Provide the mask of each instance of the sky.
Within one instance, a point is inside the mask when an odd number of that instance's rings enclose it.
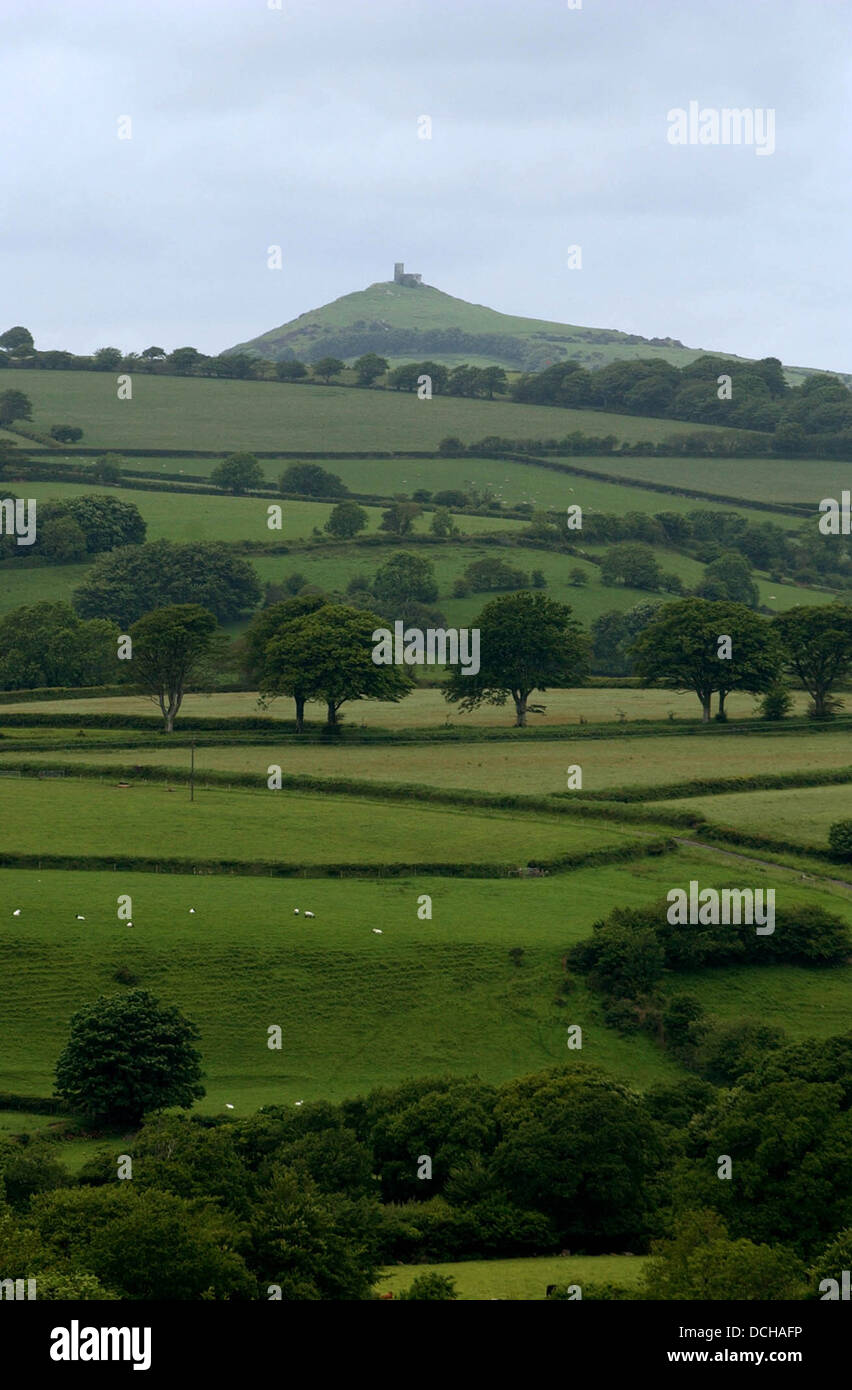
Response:
[[[850,297],[852,2],[845,0],[646,0],[422,0],[114,0],[4,0],[0,9],[0,329],[23,323],[39,346],[88,353],[108,344],[126,351],[189,345],[214,354],[345,294],[391,278],[396,260],[452,295],[514,314],[680,340],[689,346],[780,358],[788,364],[852,372]],[[753,144],[672,144],[669,113],[694,102],[703,113],[727,107],[774,114],[774,151],[761,155]],[[267,264],[274,246],[281,247],[281,269]]]

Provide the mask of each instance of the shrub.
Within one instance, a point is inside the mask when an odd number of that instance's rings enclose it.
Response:
[[[792,697],[788,689],[784,684],[779,682],[771,686],[761,700],[759,706],[761,719],[769,721],[779,721],[788,716],[793,704]]]
[[[458,1299],[459,1295],[452,1277],[440,1274],[435,1271],[431,1271],[415,1278],[410,1288],[399,1293],[398,1298],[402,1300],[429,1300],[433,1301]]]
[[[829,828],[828,843],[832,858],[842,862],[852,862],[852,820],[847,819],[836,822]]]

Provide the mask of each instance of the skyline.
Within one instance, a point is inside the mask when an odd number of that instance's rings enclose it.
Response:
[[[852,62],[844,7],[821,0],[792,0],[781,11],[759,0],[745,9],[725,0],[711,11],[678,11],[663,3],[563,4],[532,0],[521,14],[509,3],[371,0],[368,5],[212,0],[201,9],[129,0],[119,11],[97,2],[69,8],[50,0],[34,13],[22,0],[8,0],[0,69],[7,100],[0,121],[7,153],[3,216],[4,324],[30,327],[38,347],[90,352],[108,344],[129,351],[191,344],[212,355],[387,277],[395,259],[417,268],[428,285],[504,313],[657,337],[750,357],[777,356],[790,365],[850,372],[847,225],[852,208],[844,104]],[[692,105],[773,112],[773,150],[672,143],[670,112]],[[281,246],[282,269],[268,270],[269,247]],[[569,250],[582,246],[582,270],[569,269]],[[129,116],[130,139],[118,134]]]

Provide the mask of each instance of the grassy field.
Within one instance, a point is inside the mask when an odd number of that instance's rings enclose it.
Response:
[[[267,758],[257,765],[259,791],[199,789],[192,804],[184,787],[175,791],[158,784],[123,787],[115,783],[72,780],[48,781],[26,778],[9,782],[1,789],[6,818],[2,847],[9,852],[36,853],[45,847],[44,826],[50,824],[49,852],[60,854],[146,855],[182,859],[269,860],[297,866],[332,864],[432,863],[525,864],[531,859],[621,845],[637,836],[612,827],[542,814],[519,819],[516,813],[422,804],[412,807],[372,800],[266,790]]]
[[[267,526],[270,499],[161,492],[90,485],[49,482],[26,482],[26,493],[40,504],[48,500],[65,500],[80,494],[105,493],[136,506],[147,524],[147,540],[167,539],[177,542],[218,540],[230,542],[246,541],[267,542],[309,538],[314,528],[323,528],[334,506],[332,502],[282,501],[282,528],[272,531]],[[456,515],[454,519],[458,528],[466,533],[500,530],[521,530],[523,521],[496,516]],[[365,505],[368,521],[364,534],[378,531],[382,516],[382,507]],[[417,533],[428,533],[434,512],[425,512],[415,519],[413,530]]]
[[[712,822],[795,842],[809,847],[826,848],[830,825],[837,820],[852,818],[852,787],[839,785],[813,788],[799,788],[794,791],[760,791],[683,799],[675,803],[660,802],[656,804],[662,809],[668,806],[700,811]]]
[[[568,1023],[583,1026],[583,1057],[640,1088],[683,1075],[647,1035],[623,1036],[603,1025],[598,1002],[576,979],[568,996],[559,994],[562,954],[617,904],[659,901],[671,886],[698,877],[703,885],[731,882],[730,862],[709,854],[681,853],[532,880],[462,880],[418,877],[391,881],[299,881],[105,872],[0,870],[0,965],[4,986],[0,1090],[49,1095],[53,1065],[66,1036],[70,1015],[83,1003],[121,988],[113,978],[120,966],[132,970],[142,987],[180,1007],[199,1024],[208,1093],[200,1108],[211,1113],[230,1103],[243,1115],[262,1104],[303,1099],[338,1099],[417,1075],[476,1073],[495,1082],[572,1058],[564,1041]],[[814,978],[828,983],[828,973],[773,970],[773,990],[765,1002],[765,968],[741,968],[737,1005],[750,1017],[794,1015],[802,979],[802,1008],[814,1035],[825,1036],[848,1027],[848,991],[833,988],[819,997],[826,1007],[813,1012]],[[794,901],[819,903],[852,919],[849,897],[804,887],[781,869],[768,877]],[[131,895],[134,928],[116,919],[118,893]],[[267,1026],[282,1025],[283,1051],[266,1048]],[[432,895],[432,921],[417,917],[418,895]],[[715,972],[706,972],[693,984],[700,998]],[[523,965],[512,965],[507,951],[523,946]],[[295,906],[317,913],[312,922],[292,913]]]
[[[779,503],[792,502],[809,504],[816,510],[821,499],[827,496],[839,498],[841,487],[846,486],[848,464],[840,460],[768,458],[739,459],[727,458],[643,458],[620,458],[616,461],[599,460],[598,470],[643,480],[703,490],[733,497]]]
[[[409,1287],[417,1276],[432,1271],[454,1279],[459,1301],[508,1300],[545,1300],[547,1285],[555,1284],[613,1283],[623,1287],[635,1287],[639,1282],[646,1259],[633,1255],[577,1256],[572,1255],[423,1265],[395,1266],[385,1270],[377,1287],[380,1292],[392,1291],[396,1294]]]
[[[755,733],[746,738],[718,735],[654,738],[458,743],[435,744],[302,746],[293,742],[199,747],[194,762],[200,776],[205,770],[253,775],[271,763],[278,763],[287,775],[354,779],[490,791],[499,794],[542,795],[566,791],[568,766],[581,765],[585,792],[629,786],[651,787],[698,778],[738,777],[839,768],[852,756],[848,731],[781,738]],[[190,751],[185,747],[172,747],[163,739],[155,747],[85,751],[72,733],[67,752],[26,753],[25,757],[53,766],[98,762],[106,766],[165,766],[187,771]],[[841,800],[852,799],[852,788],[840,785],[825,789]],[[0,744],[0,762],[16,755],[12,738]],[[723,797],[704,798],[711,819],[717,819],[713,809]],[[32,731],[17,730],[18,739]]]
[[[134,375],[132,401],[119,401],[113,373],[16,371],[14,385],[29,396],[33,404],[33,428],[46,433],[58,420],[84,429],[84,442],[117,450],[123,446],[225,450],[234,449],[363,451],[372,449],[431,450],[446,436],[457,436],[466,444],[487,436],[552,437],[579,431],[597,436],[613,433],[620,439],[656,441],[695,431],[694,424],[606,413],[437,396],[425,402],[412,393],[358,390],[340,386],[304,386],[275,383]]]
[[[4,566],[0,571],[0,615],[18,607],[44,601],[71,601],[71,594],[83,581],[90,568],[87,563],[21,568]]]
[[[693,693],[657,689],[580,687],[547,691],[535,698],[546,707],[544,713],[529,716],[530,727],[658,720],[700,722],[701,705]],[[484,705],[467,715],[445,701],[438,687],[416,688],[398,704],[365,700],[346,703],[340,712],[344,723],[355,727],[366,726],[398,730],[449,726],[462,730],[482,726],[511,728],[514,724],[514,707]],[[213,718],[244,717],[293,720],[293,703],[285,696],[273,702],[266,711],[258,709],[256,692],[240,691],[217,694],[188,694],[183,702],[181,714]],[[14,698],[0,706],[0,730],[4,712],[94,714],[121,713],[152,717],[159,712],[150,699],[141,695],[18,703]],[[730,720],[747,719],[755,713],[758,697],[735,691],[725,702]],[[804,715],[810,698],[802,691],[794,692],[793,714]],[[307,720],[325,720],[325,707],[310,701],[305,708]],[[755,733],[763,726],[756,720]]]
[[[323,466],[341,478],[350,491],[384,497],[426,489],[434,493],[449,489],[490,488],[493,496],[508,507],[522,502],[549,509],[559,509],[578,502],[585,510],[619,514],[638,510],[650,514],[663,511],[685,512],[718,505],[711,501],[614,482],[562,474],[551,469],[504,460],[466,456],[462,458],[400,459],[374,458],[328,459]],[[124,460],[128,471],[143,470],[147,473],[208,477],[219,461],[215,458],[143,458],[129,456]],[[800,526],[803,518],[724,503],[726,510],[736,511],[754,523],[767,518],[786,530]],[[561,462],[598,472],[630,475],[630,467],[621,469],[621,461],[594,456],[576,456]],[[714,484],[706,479],[707,460],[676,460],[688,468],[702,464],[691,484],[677,474],[672,482],[712,493]],[[290,461],[279,459],[260,459],[260,465],[270,483],[278,480]],[[87,460],[57,453],[57,459],[84,467],[89,465]],[[762,460],[739,460],[745,474],[750,474],[753,464],[764,465]],[[79,488],[88,492],[99,485]],[[728,486],[717,489],[727,494]]]

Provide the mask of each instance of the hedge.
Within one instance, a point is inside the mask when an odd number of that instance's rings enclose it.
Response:
[[[648,802],[696,796],[755,791],[775,788],[808,787],[852,782],[852,765],[836,770],[818,770],[713,779],[692,779],[688,781],[648,786],[638,785],[584,793],[584,797],[591,800],[616,801],[621,803]]]
[[[421,863],[387,862],[369,865],[342,862],[307,866],[280,861],[205,859],[196,860],[146,856],[110,855],[59,855],[0,852],[0,867],[46,870],[149,872],[180,874],[296,878],[354,878],[369,879],[387,877],[459,877],[488,879],[514,877],[533,867],[549,872],[585,867],[589,865],[628,861],[652,855],[659,855],[676,847],[671,839],[659,838],[611,848],[569,853],[546,860],[536,860],[522,867],[490,863],[425,862]]]

